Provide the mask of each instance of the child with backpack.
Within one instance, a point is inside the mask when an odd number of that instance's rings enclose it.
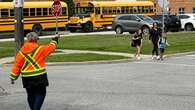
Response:
[[[159,46],[158,45],[160,52],[160,56],[158,60],[163,60],[163,57],[166,45],[169,46],[168,41],[167,43],[167,39],[165,35],[162,35],[159,40],[159,44],[158,42]]]

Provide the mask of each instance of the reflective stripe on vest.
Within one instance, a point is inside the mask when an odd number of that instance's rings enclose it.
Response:
[[[25,54],[20,51],[19,51],[21,55],[25,58],[25,63],[23,67],[22,68],[21,73],[22,77],[29,77],[36,76],[44,74],[46,74],[46,72],[45,68],[41,68],[34,58],[35,58],[36,55],[40,48],[40,47],[36,48],[31,54],[32,55],[28,54]],[[34,67],[34,70],[26,70],[27,68],[30,64]]]
[[[21,70],[24,71],[25,71],[30,64],[26,59],[25,62]],[[39,50],[40,48],[41,47],[37,47],[36,50],[35,48],[31,55],[33,59]]]
[[[27,77],[38,76],[44,74],[46,74],[46,69],[44,68],[40,68],[42,69],[38,69],[31,71],[33,70],[29,71],[24,71],[26,72],[22,71],[21,73],[22,77]]]

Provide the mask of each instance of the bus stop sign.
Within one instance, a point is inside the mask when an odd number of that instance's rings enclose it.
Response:
[[[52,11],[52,15],[55,16],[59,16],[60,15],[62,10],[60,1],[58,0],[54,0],[54,4],[53,2],[51,10]]]

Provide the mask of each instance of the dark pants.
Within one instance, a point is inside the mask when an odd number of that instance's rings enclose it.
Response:
[[[163,60],[164,48],[160,48],[160,59]]]
[[[152,54],[153,56],[155,52],[156,54],[157,57],[159,55],[158,50],[158,43],[157,42],[153,42],[153,47]]]
[[[27,93],[27,97],[29,105],[31,110],[40,110],[45,98],[46,94],[46,87],[44,86],[42,87],[38,87],[26,88]]]

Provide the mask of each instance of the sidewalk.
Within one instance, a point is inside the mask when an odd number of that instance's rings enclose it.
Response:
[[[134,56],[134,54],[123,53],[115,52],[111,52],[97,51],[82,50],[76,50],[62,49],[58,49],[55,51],[61,51],[59,53],[55,53],[51,55],[67,54],[74,54],[75,53],[76,54],[81,53],[85,54],[83,53],[90,53],[104,55],[113,55],[120,56],[129,57],[133,58]],[[0,65],[2,65],[6,63],[9,63],[14,61],[14,57],[7,57],[5,58],[1,58],[0,61]],[[150,55],[142,55],[141,54],[142,58],[146,59],[144,58],[150,58]]]

